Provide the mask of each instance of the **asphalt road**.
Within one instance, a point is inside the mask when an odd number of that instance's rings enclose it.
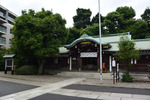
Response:
[[[0,97],[3,96],[8,95],[14,93],[20,92],[26,90],[32,89],[38,87],[38,86],[29,85],[16,83],[13,82],[3,81],[0,80]]]
[[[73,84],[65,87],[62,88],[68,89],[81,90],[89,91],[100,92],[107,92],[116,93],[131,94],[135,94],[146,95],[150,95],[150,89],[144,89],[130,88],[116,87],[100,86],[86,85],[77,84]]]
[[[46,93],[48,94],[44,94],[40,96],[30,99],[28,100],[97,100],[95,99],[82,98],[78,97],[67,96],[55,94]]]

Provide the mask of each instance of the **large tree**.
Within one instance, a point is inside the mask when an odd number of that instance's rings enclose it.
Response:
[[[146,38],[146,37],[148,34],[148,26],[146,22],[142,20],[138,20],[134,22],[131,20],[130,19],[130,23],[129,21],[130,25],[129,24],[127,28],[126,31],[130,31],[133,39],[142,39]]]
[[[120,31],[124,29],[124,23],[123,16],[119,13],[115,11],[116,12],[111,12],[106,15],[104,22],[104,26],[105,26],[108,33],[112,34],[122,32]]]
[[[79,8],[76,10],[77,13],[78,14],[73,17],[74,24],[74,27],[78,29],[85,28],[91,25],[90,19],[92,12],[91,13],[90,9],[87,9]]]
[[[135,17],[136,13],[135,15],[135,10],[131,7],[123,6],[125,7],[119,7],[115,10],[118,12],[123,15],[124,20],[128,20],[134,17]]]
[[[92,25],[96,23],[99,23],[99,13],[98,13],[94,16],[93,17],[91,23]],[[100,14],[101,18],[101,23],[103,23],[105,18],[105,17]]]
[[[19,17],[15,19],[15,21],[13,29],[14,38],[13,42],[13,46],[12,46],[14,51],[17,55],[18,59],[23,57],[21,56],[24,55],[29,56],[24,58],[26,58],[30,57],[30,56],[37,59],[38,65],[39,65],[38,74],[41,74],[43,70],[43,66],[46,57],[53,57],[59,55],[59,51],[58,47],[64,44],[65,44],[68,32],[65,26],[66,22],[61,16],[60,14],[54,14],[50,11],[45,11],[42,7],[42,11],[35,13],[35,11],[33,10],[29,10],[28,12],[24,11],[22,11],[22,15]]]
[[[149,34],[150,32],[150,8],[146,8],[148,9],[145,9],[144,13],[141,15],[142,19],[147,22],[149,30],[148,28]]]
[[[67,44],[69,44],[73,42],[75,40],[80,37],[80,30],[77,29],[73,27],[71,28],[69,28],[69,34],[67,40]]]

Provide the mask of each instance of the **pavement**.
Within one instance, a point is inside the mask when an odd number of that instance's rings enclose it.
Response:
[[[111,77],[109,80],[110,73],[109,74],[103,74],[104,77],[108,76],[107,77],[108,78],[104,79],[102,84],[100,84],[99,79],[94,78],[80,77],[67,77],[58,75],[54,76],[50,75],[19,75],[3,74],[3,72],[0,72],[0,100],[150,100],[150,82],[145,82],[140,81],[131,83],[125,83],[119,82],[115,84],[113,84]],[[13,91],[9,93],[8,92],[8,91]],[[21,89],[19,90],[19,92],[17,88]]]

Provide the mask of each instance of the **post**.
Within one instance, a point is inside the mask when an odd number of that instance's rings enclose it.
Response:
[[[12,59],[12,75],[14,75],[14,59],[12,57],[11,61]]]
[[[114,59],[114,57],[112,61],[113,73],[113,84],[115,84],[115,74],[116,62]]]
[[[111,73],[112,69],[112,60],[110,55],[109,57],[109,70]]]
[[[99,14],[99,39],[100,47],[99,45],[100,49],[100,53],[99,51],[100,55],[100,83],[102,83],[102,50],[101,37],[101,23],[100,10],[100,0],[98,0]]]
[[[72,70],[72,57],[70,55],[70,61],[69,59],[70,63],[70,70]]]
[[[118,82],[120,78],[119,75],[119,63],[118,61],[117,68],[118,80]]]
[[[5,59],[5,72],[3,73],[7,74],[7,59]]]

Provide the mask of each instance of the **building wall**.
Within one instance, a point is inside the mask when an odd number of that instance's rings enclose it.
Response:
[[[13,27],[12,23],[14,22],[14,19],[18,16],[16,15],[10,11],[6,8],[1,5],[0,6],[0,27],[6,27],[6,31],[3,30],[3,28],[0,28],[1,33],[0,36],[0,43],[1,47],[4,47],[9,48],[10,47],[10,43],[13,37],[13,34],[11,32],[12,27]]]

